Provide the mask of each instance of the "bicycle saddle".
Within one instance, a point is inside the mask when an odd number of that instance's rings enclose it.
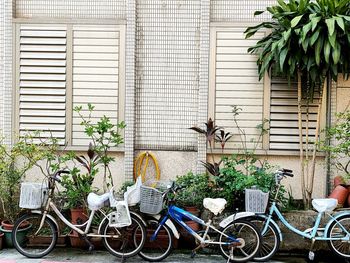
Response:
[[[90,210],[97,210],[105,206],[105,202],[108,200],[109,200],[110,193],[109,192],[102,195],[98,195],[94,193],[89,193],[88,197],[87,198],[88,206]]]
[[[225,199],[221,198],[214,198],[216,199],[210,198],[204,198],[203,202],[203,206],[207,209],[209,210],[216,215],[220,214],[224,209],[227,202]]]
[[[312,201],[312,205],[315,210],[319,212],[331,212],[336,208],[338,204],[338,200],[333,198],[326,198],[324,199],[313,199]]]

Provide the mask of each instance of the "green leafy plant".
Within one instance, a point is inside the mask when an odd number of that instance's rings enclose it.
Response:
[[[20,184],[24,179],[26,174],[33,166],[38,165],[39,160],[44,160],[54,152],[59,147],[50,140],[51,144],[48,144],[48,141],[37,141],[34,134],[29,134],[29,133],[21,137],[16,138],[16,142],[11,146],[5,145],[3,139],[0,139],[0,197],[3,213],[4,211],[4,218],[11,223],[16,219],[20,210],[18,203],[20,191]]]
[[[350,110],[345,111],[345,112],[337,114],[337,120],[334,125],[326,130],[326,139],[321,144],[322,149],[329,152],[333,163],[337,169],[344,173],[345,177],[350,180]],[[332,144],[328,144],[327,141],[332,141]]]
[[[274,197],[275,191],[275,179],[273,171],[275,168],[265,161],[258,165],[254,159],[245,160],[244,156],[232,155],[232,156],[223,158],[223,167],[220,171],[220,176],[216,178],[216,188],[213,192],[213,196],[224,198],[228,201],[228,206],[243,209],[242,205],[244,204],[244,189],[255,187],[265,192],[270,192],[270,197]],[[282,205],[286,205],[285,190],[282,185],[278,198]],[[249,174],[246,174],[246,169],[248,169]]]
[[[82,120],[81,124],[84,128],[85,134],[91,139],[93,146],[94,151],[96,152],[99,157],[99,161],[103,166],[103,185],[104,191],[107,191],[108,187],[114,184],[112,175],[109,166],[115,159],[108,154],[111,147],[117,147],[123,143],[123,138],[121,132],[126,126],[124,122],[119,122],[115,124],[109,118],[105,116],[101,117],[97,123],[92,122],[92,118],[93,112],[95,108],[92,104],[88,104],[88,115],[86,116],[82,114],[83,106],[75,106],[74,111],[78,113],[78,114]]]
[[[307,126],[309,122],[308,110],[310,101],[314,96],[316,86],[320,91],[323,84],[322,94],[318,101],[318,106],[315,138],[316,142],[319,137],[320,118],[323,95],[330,91],[330,79],[337,81],[339,71],[347,78],[350,70],[350,39],[349,35],[350,29],[350,2],[346,0],[290,0],[286,2],[282,0],[278,0],[275,6],[267,7],[267,11],[271,14],[272,21],[264,22],[256,26],[250,27],[245,31],[247,39],[262,29],[267,30],[268,34],[247,51],[258,54],[257,64],[260,80],[268,72],[273,71],[289,79],[297,79],[298,85],[298,116],[301,183],[303,199],[305,206],[309,207],[311,203],[315,171],[316,153],[317,148],[315,143],[311,141],[306,132],[306,145],[304,141],[302,118],[303,99],[306,99],[307,116],[306,120]],[[312,146],[312,158],[309,162],[309,142]],[[264,13],[258,10],[255,15]]]
[[[70,174],[62,176],[61,184],[64,188],[60,195],[65,199],[67,208],[76,208],[81,207],[86,208],[87,204],[86,202],[88,194],[94,191],[93,184],[95,177],[98,172],[98,168],[97,167],[100,161],[100,156],[99,158],[91,143],[86,156],[76,156],[75,153],[71,152],[61,157],[61,161],[65,162],[70,161],[77,161],[85,171],[85,173],[78,165],[70,169]]]
[[[209,183],[209,176],[206,174],[194,174],[191,172],[182,176],[177,176],[176,183],[180,188],[176,195],[176,203],[181,206],[194,206],[200,209],[202,206],[203,199],[211,196],[210,190],[211,188]]]

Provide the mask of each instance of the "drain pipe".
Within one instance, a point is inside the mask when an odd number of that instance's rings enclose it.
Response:
[[[326,129],[327,129],[332,126],[331,125],[332,116],[331,107],[331,99],[332,81],[330,72],[328,72],[327,77],[327,93],[326,112]],[[326,154],[326,193],[327,197],[329,195],[331,191],[330,185],[331,169],[330,154],[328,151]],[[326,141],[327,146],[329,146],[331,142],[329,138]]]

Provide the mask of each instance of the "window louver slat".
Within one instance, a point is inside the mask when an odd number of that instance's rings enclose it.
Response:
[[[66,114],[66,51],[67,35],[66,28],[62,26],[46,26],[22,25],[20,28],[20,35],[19,48],[20,56],[19,79],[19,131],[22,136],[29,132],[40,131],[38,141],[43,140],[51,135],[59,139],[60,144],[65,144]]]

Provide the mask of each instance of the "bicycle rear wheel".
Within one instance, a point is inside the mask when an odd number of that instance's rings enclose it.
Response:
[[[327,232],[327,237],[333,239],[328,241],[328,244],[331,250],[335,252],[338,256],[348,259],[350,258],[350,242],[348,234],[344,229],[348,231],[350,230],[350,214],[348,214],[338,218],[337,221],[333,221],[330,226]],[[343,239],[345,240],[340,240]]]
[[[106,235],[103,239],[104,245],[108,251],[112,254],[117,257],[126,258],[134,256],[139,253],[143,246],[145,242],[146,232],[145,227],[141,221],[137,218],[131,214],[131,224],[130,226],[118,228],[109,226],[109,222],[110,221],[106,220],[101,228],[101,234]]]
[[[160,261],[168,257],[171,253],[173,246],[173,234],[171,230],[168,226],[164,225],[161,228],[155,240],[151,242],[151,237],[159,225],[157,220],[152,219],[147,221],[147,234],[146,241],[143,247],[139,253],[140,257],[147,261],[154,262]]]
[[[58,235],[57,232],[57,228],[54,222],[46,216],[41,229],[40,226],[43,216],[44,215],[38,214],[28,213],[21,217],[15,222],[12,234],[12,241],[14,246],[18,252],[25,256],[29,258],[40,258],[46,255],[52,251],[56,244]]]
[[[242,220],[237,220],[225,227],[219,237],[219,242],[224,243],[219,245],[221,253],[225,259],[230,259],[230,262],[245,262],[251,260],[256,255],[260,248],[261,240],[260,232],[253,224],[248,221]],[[233,240],[237,240],[240,242],[233,242]]]

